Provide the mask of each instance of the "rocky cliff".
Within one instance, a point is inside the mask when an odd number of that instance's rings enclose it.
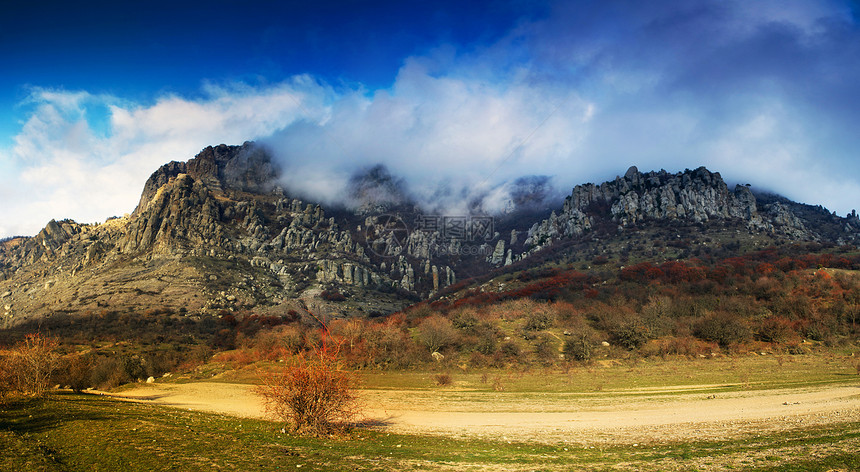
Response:
[[[757,195],[744,185],[729,189],[719,174],[701,168],[672,174],[665,171],[641,173],[634,167],[609,183],[577,185],[561,207],[551,214],[525,213],[494,218],[487,215],[429,215],[414,209],[398,180],[382,169],[374,168],[350,183],[356,207],[327,209],[279,187],[279,168],[264,148],[247,142],[241,146],[209,146],[187,162],[171,162],[156,170],[145,183],[140,200],[132,213],[94,226],[67,221],[52,221],[35,237],[0,240],[0,327],[61,313],[144,312],[156,310],[196,317],[222,316],[230,312],[251,312],[276,316],[312,312],[328,316],[367,316],[395,311],[414,301],[432,297],[460,279],[483,276],[495,268],[528,268],[531,255],[560,241],[591,241],[658,225],[682,225],[706,233],[711,225],[727,223],[764,237],[766,241],[798,241],[857,242],[860,221],[855,214],[842,219],[819,207],[800,205],[773,195]]]
[[[624,175],[598,185],[591,183],[576,186],[565,201],[560,214],[553,213],[550,218],[535,224],[529,230],[526,244],[532,251],[545,245],[555,239],[577,237],[600,225],[621,229],[639,227],[650,224],[701,224],[730,221],[741,224],[750,231],[767,233],[775,237],[799,241],[825,241],[843,244],[856,242],[860,236],[860,222],[855,214],[845,218],[831,214],[822,208],[812,212],[803,209],[810,206],[798,204],[785,200],[755,196],[748,186],[736,185],[731,191],[718,173],[712,173],[703,167],[676,173],[669,173],[665,171],[642,173],[632,166]]]
[[[98,310],[139,310],[152,305],[201,316],[216,315],[225,310],[256,309],[278,314],[298,309],[331,312],[333,316],[393,311],[420,297],[426,297],[457,280],[447,257],[433,258],[429,245],[418,242],[423,237],[435,238],[432,233],[414,232],[409,240],[364,210],[361,215],[340,211],[329,217],[321,206],[289,195],[278,186],[278,168],[264,149],[250,142],[240,146],[209,147],[187,162],[171,162],[156,170],[144,185],[141,198],[133,213],[98,225],[81,225],[71,221],[51,222],[35,237],[7,241],[0,245],[0,290],[4,296],[3,323],[11,324],[57,312],[74,313]],[[319,296],[323,291],[340,293],[336,304]]]

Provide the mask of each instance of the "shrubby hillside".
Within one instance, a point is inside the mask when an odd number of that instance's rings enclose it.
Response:
[[[218,355],[226,362],[243,363],[314,349],[327,333],[342,342],[343,355],[356,367],[396,368],[438,363],[453,366],[555,365],[634,356],[712,356],[744,351],[797,353],[856,341],[860,282],[857,277],[860,221],[855,213],[841,218],[821,207],[800,204],[739,185],[731,189],[718,174],[705,169],[640,173],[635,167],[608,183],[579,185],[555,208],[542,197],[519,194],[505,214],[487,215],[477,209],[469,215],[445,215],[415,205],[397,178],[379,166],[350,180],[351,203],[328,207],[305,200],[279,185],[280,171],[262,146],[211,146],[187,162],[169,162],[151,175],[134,212],[96,225],[52,220],[37,236],[0,240],[0,342],[10,346],[34,330],[55,337],[82,356],[100,386],[155,374]]]

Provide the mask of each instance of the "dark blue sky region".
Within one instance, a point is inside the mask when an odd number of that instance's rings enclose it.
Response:
[[[0,23],[0,55],[11,71],[0,76],[4,109],[27,97],[32,86],[115,94],[145,101],[163,93],[177,93],[191,97],[198,95],[201,80],[258,82],[277,81],[298,74],[311,73],[331,82],[360,83],[371,89],[390,87],[405,58],[426,53],[430,49],[446,43],[469,48],[495,42],[518,23],[547,14],[549,6],[540,4],[496,2],[270,1],[240,1],[218,0],[203,2],[132,2],[104,1],[82,2],[7,2]]]
[[[352,172],[380,162],[402,177],[415,194],[457,211],[465,196],[484,195],[488,211],[503,207],[518,176],[545,174],[562,194],[578,183],[610,179],[635,164],[642,170],[681,170],[705,165],[732,182],[745,183],[846,214],[860,201],[860,19],[857,2],[843,0],[463,1],[213,1],[203,2],[5,2],[0,27],[0,236],[35,233],[51,218],[72,218],[91,223],[132,210],[144,180],[160,163],[187,159],[207,145],[257,140],[270,145],[289,172],[285,186],[324,201],[337,200]],[[451,191],[439,197],[439,186]]]

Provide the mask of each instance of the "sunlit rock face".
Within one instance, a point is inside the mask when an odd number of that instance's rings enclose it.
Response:
[[[842,219],[820,207],[797,204],[775,195],[755,194],[746,186],[728,187],[719,174],[702,168],[675,173],[665,171],[642,173],[634,167],[610,182],[577,185],[559,208],[542,210],[549,191],[547,178],[529,178],[516,183],[514,211],[496,214],[425,214],[413,203],[402,181],[382,167],[370,167],[350,180],[346,189],[331,189],[345,199],[341,206],[324,207],[280,186],[281,171],[266,149],[249,142],[239,146],[209,146],[187,162],[171,162],[158,168],[145,183],[139,203],[132,213],[97,224],[80,224],[70,220],[50,221],[37,236],[0,240],[0,326],[9,326],[54,315],[137,313],[156,308],[202,319],[235,311],[281,316],[312,312],[333,318],[394,312],[411,303],[440,294],[459,279],[480,278],[494,270],[520,270],[544,263],[532,256],[559,243],[578,243],[588,251],[592,240],[613,238],[625,232],[677,225],[705,233],[720,226],[777,240],[857,243],[860,226],[856,213]]]
[[[719,174],[711,172],[703,167],[676,173],[669,173],[665,171],[642,173],[632,166],[623,176],[598,185],[591,183],[576,186],[570,196],[566,198],[561,212],[533,225],[529,231],[527,245],[536,246],[560,237],[575,237],[589,231],[599,221],[609,221],[621,228],[652,223],[675,222],[681,224],[697,224],[723,220],[741,222],[750,230],[767,232],[794,240],[849,242],[858,238],[856,217],[839,218],[822,208],[797,204],[778,197],[764,195],[758,198],[747,186],[737,185],[731,190]],[[822,231],[815,228],[828,226]]]

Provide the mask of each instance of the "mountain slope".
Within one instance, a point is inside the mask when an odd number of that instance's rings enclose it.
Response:
[[[279,168],[264,148],[249,142],[239,146],[208,147],[188,162],[171,162],[156,170],[144,185],[139,204],[131,214],[95,225],[51,221],[36,237],[7,239],[0,244],[0,304],[3,327],[62,313],[71,315],[103,312],[166,313],[197,317],[219,316],[234,311],[279,316],[372,316],[393,312],[417,300],[429,298],[461,279],[480,278],[495,271],[516,270],[543,265],[549,256],[589,262],[602,258],[672,259],[700,249],[738,250],[732,244],[768,245],[788,241],[814,241],[842,244],[857,242],[860,224],[856,214],[842,219],[819,207],[797,204],[773,195],[757,195],[743,185],[730,190],[719,174],[701,168],[672,174],[665,171],[640,173],[635,167],[609,183],[578,185],[557,211],[547,215],[536,208],[495,218],[489,215],[441,215],[424,213],[411,202],[398,180],[379,167],[350,181],[355,207],[329,208],[303,201],[278,185]]]

